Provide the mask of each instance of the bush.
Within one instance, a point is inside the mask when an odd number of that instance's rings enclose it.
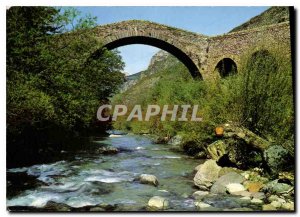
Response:
[[[170,121],[160,122],[160,116],[154,117],[148,122],[128,122],[120,120],[119,123],[114,123],[114,127],[126,126],[121,129],[134,129],[134,132],[147,128],[149,132],[160,136],[169,138],[177,134],[183,136],[183,148],[189,152],[197,152],[216,139],[214,133],[214,128],[219,125],[229,122],[246,127],[263,137],[271,141],[275,141],[279,143],[292,139],[294,123],[292,80],[290,57],[282,48],[273,48],[266,52],[263,46],[252,50],[242,57],[241,63],[237,74],[229,73],[231,76],[216,80],[197,81],[193,80],[186,68],[180,63],[175,63],[167,68],[162,69],[153,74],[145,77],[128,90],[114,98],[114,103],[119,104],[125,103],[131,106],[135,104],[143,104],[145,109],[148,104],[167,105],[182,105],[186,104],[195,105],[199,105],[198,115],[203,118],[203,122],[188,122]],[[154,84],[150,85],[148,84],[155,80]]]
[[[241,65],[242,78],[241,81],[241,98],[243,123],[242,124],[259,135],[271,141],[275,141],[280,144],[286,140],[291,138],[294,132],[293,89],[293,85],[291,63],[290,55],[286,51],[286,50],[280,47],[267,48],[266,46],[262,46],[254,50],[251,55],[247,55],[247,57]]]

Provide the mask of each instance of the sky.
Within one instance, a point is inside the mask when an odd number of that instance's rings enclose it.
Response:
[[[146,20],[175,27],[205,35],[212,36],[226,33],[235,27],[247,21],[253,17],[268,9],[270,7],[190,7],[169,7],[143,7],[133,6],[119,7],[104,6],[102,7],[77,7],[84,15],[89,13],[93,16],[97,16],[99,25],[107,24],[127,20],[137,19],[138,20]],[[155,47],[144,45],[129,45],[118,48],[125,64],[124,73],[133,74],[144,70],[148,67],[151,57],[160,50]]]

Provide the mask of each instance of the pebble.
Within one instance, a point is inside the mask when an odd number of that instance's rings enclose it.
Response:
[[[238,192],[245,191],[246,190],[244,186],[242,184],[236,183],[233,183],[226,185],[226,188],[230,194],[235,193],[233,192]]]
[[[200,208],[201,209],[211,207],[211,205],[203,202],[195,202],[196,207]]]

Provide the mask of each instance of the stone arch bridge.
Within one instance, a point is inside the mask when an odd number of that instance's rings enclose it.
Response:
[[[133,44],[142,44],[151,45],[163,49],[177,57],[189,70],[193,77],[204,79],[222,77],[221,70],[215,70],[223,67],[223,70],[230,70],[233,65],[238,71],[242,55],[247,52],[258,44],[267,41],[275,44],[279,43],[285,45],[286,49],[290,51],[290,26],[288,22],[247,30],[230,33],[211,37],[168,26],[148,21],[134,20],[129,20],[95,27],[92,31],[101,42],[109,49],[113,49],[121,46]],[[224,64],[229,64],[229,67],[224,68]]]

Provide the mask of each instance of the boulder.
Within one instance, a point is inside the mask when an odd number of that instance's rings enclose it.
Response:
[[[225,132],[224,133],[224,137],[229,138],[234,138],[239,139],[243,141],[248,145],[253,148],[263,151],[270,147],[271,143],[255,134],[251,131],[243,127],[234,126],[230,124],[226,124],[224,128]]]
[[[168,200],[162,197],[158,196],[156,196],[152,197],[148,202],[148,205],[150,209],[161,210],[167,209],[169,205],[169,204]]]
[[[195,202],[195,206],[200,209],[204,209],[210,207],[211,207],[211,205],[203,202]]]
[[[274,201],[276,201],[280,198],[276,195],[272,195],[268,197],[268,200],[270,203]]]
[[[226,193],[226,185],[227,185],[231,183],[241,183],[245,180],[244,177],[239,174],[235,172],[230,172],[226,174],[217,179],[217,181],[212,185],[211,190],[210,188],[211,193],[219,194]]]
[[[282,204],[282,207],[281,208],[285,210],[294,210],[294,202],[290,202]]]
[[[275,201],[271,202],[271,205],[276,208],[280,208],[282,205],[282,203],[278,201]]]
[[[156,176],[148,174],[142,174],[141,176],[140,174],[139,180],[141,184],[149,184],[151,185],[158,186],[159,182],[158,184],[158,180]]]
[[[265,195],[263,192],[254,192],[252,194],[251,192],[251,196],[254,198],[259,199],[265,199],[266,196]]]
[[[278,179],[272,181],[267,183],[263,188],[263,190],[271,193],[279,194],[288,192],[292,190],[293,190],[293,186],[290,185],[285,183],[280,183]]]
[[[42,208],[46,211],[53,211],[62,212],[71,211],[72,208],[71,207],[67,205],[62,203],[58,203],[53,201],[48,201],[44,207]]]
[[[99,148],[94,152],[97,154],[105,154],[109,155],[114,154],[118,154],[119,152],[120,151],[116,148],[111,146],[104,146]]]
[[[195,173],[196,172],[201,168],[203,164],[199,164],[201,165],[196,166],[194,169]]]
[[[267,165],[273,174],[277,174],[281,171],[287,167],[290,160],[289,153],[286,149],[281,146],[277,145],[275,145],[270,147],[264,151],[264,159]]]
[[[239,197],[231,195],[225,195],[211,194],[201,200],[202,202],[213,205],[213,207],[223,209],[221,210],[228,209],[239,208],[245,206],[251,202],[246,200],[241,200]]]
[[[245,196],[239,199],[244,200],[250,201],[252,199],[248,196]]]
[[[247,182],[247,184],[245,185],[248,191],[251,192],[259,192],[262,187],[264,186],[263,183],[259,182]]]
[[[173,137],[168,141],[168,144],[175,146],[177,146],[181,145],[182,141],[182,136],[178,135],[177,135]]]
[[[194,184],[200,188],[200,189],[207,190],[212,184],[214,182],[218,179],[218,174],[221,168],[221,167],[217,165],[216,161],[212,160],[207,160],[206,162],[199,167],[199,169],[194,178]]]
[[[251,201],[251,203],[256,204],[263,204],[263,201],[261,199],[253,198]]]
[[[226,190],[231,194],[237,192],[245,191],[246,190],[244,186],[242,184],[236,183],[231,183],[227,185],[226,186]]]
[[[278,210],[270,204],[266,204],[262,206],[262,210],[265,211],[273,211]]]
[[[281,203],[282,204],[286,203],[286,201],[285,200],[281,198],[276,195],[272,195],[268,197],[268,200],[271,204],[273,201],[277,201]]]
[[[244,173],[243,172],[243,171],[233,167],[222,167],[220,171],[219,172],[219,177],[220,177],[227,174],[227,173],[234,172],[240,174]]]
[[[207,150],[212,159],[218,161],[223,155],[227,153],[227,147],[225,143],[221,140],[218,140],[213,143],[209,145],[208,144]]]
[[[246,191],[236,191],[238,192],[233,192],[230,194],[234,195],[246,197],[252,197],[252,194],[250,192]]]

